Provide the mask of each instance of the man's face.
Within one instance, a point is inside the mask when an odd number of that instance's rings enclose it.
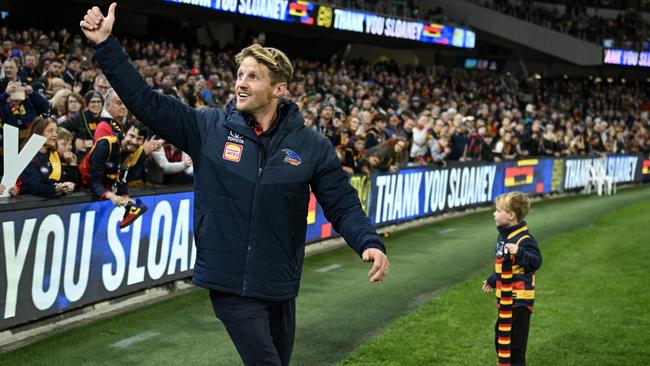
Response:
[[[128,110],[119,97],[116,93],[113,93],[110,104],[107,104],[106,109],[114,119],[121,123],[125,116],[126,117]]]
[[[139,131],[136,127],[132,126],[127,132],[122,142],[122,146],[125,151],[129,152],[133,152],[139,148],[144,142],[144,137],[139,135]]]
[[[68,68],[73,71],[76,72],[78,72],[80,67],[80,62],[75,60],[73,60],[68,63]]]
[[[51,61],[49,65],[49,71],[51,75],[59,76],[61,75],[62,65],[60,62],[56,61]]]
[[[102,79],[98,79],[95,83],[94,87],[95,91],[99,92],[102,96],[105,96],[110,87],[109,83],[106,80]]]
[[[36,60],[35,56],[31,55],[27,55],[24,62],[26,67],[30,69],[34,69],[36,66]]]
[[[271,104],[273,100],[274,86],[271,82],[269,70],[265,65],[258,63],[256,59],[249,56],[243,60],[237,72],[237,80],[235,85],[236,99],[236,107],[239,111],[253,115],[265,111]]]
[[[331,120],[333,116],[333,108],[329,106],[323,108],[320,115],[323,120]]]
[[[12,61],[6,61],[3,63],[4,71],[5,69],[5,74],[7,78],[12,78],[16,76],[17,72],[17,68],[16,64]]]

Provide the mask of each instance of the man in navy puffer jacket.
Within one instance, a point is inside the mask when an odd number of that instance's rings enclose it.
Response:
[[[193,282],[209,290],[215,314],[223,323],[246,365],[289,365],[295,330],[295,298],[298,292],[305,249],[306,219],[311,188],[334,228],[365,261],[374,262],[369,274],[371,282],[379,282],[388,274],[388,261],[383,243],[362,210],[356,193],[350,184],[328,139],[303,125],[301,113],[295,104],[282,98],[293,75],[291,63],[281,51],[256,45],[245,48],[235,57],[239,66],[235,88],[236,98],[223,109],[195,110],[177,100],[154,91],[131,65],[116,38],[110,35],[115,18],[115,2],[105,17],[97,6],[89,10],[80,25],[87,38],[94,43],[97,60],[114,88],[132,113],[158,135],[189,154],[193,159],[195,202],[194,223],[197,251]]]

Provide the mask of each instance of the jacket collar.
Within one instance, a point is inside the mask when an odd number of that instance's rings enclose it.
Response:
[[[520,233],[528,230],[527,225],[525,221],[523,221],[511,226],[501,226],[497,227],[498,230],[501,235],[505,238],[511,239]]]
[[[252,116],[241,112],[236,109],[236,102],[234,98],[227,105],[225,109],[226,118],[225,125],[236,132],[245,136],[250,139],[257,141],[257,137],[252,128],[253,123],[255,122]],[[278,119],[277,124],[278,132],[285,132],[300,128],[305,123],[297,105],[289,100],[282,99],[278,105]]]

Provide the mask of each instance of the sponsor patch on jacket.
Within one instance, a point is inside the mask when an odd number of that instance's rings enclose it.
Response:
[[[234,162],[238,162],[241,160],[241,156],[243,152],[243,146],[239,144],[229,142],[225,144],[223,154],[223,159]]]
[[[243,136],[231,130],[230,129],[228,137],[227,138],[228,141],[243,145],[244,143],[244,141]]]
[[[283,161],[291,165],[296,166],[300,165],[302,161],[299,155],[291,149],[286,148],[281,150],[286,154],[284,159]]]

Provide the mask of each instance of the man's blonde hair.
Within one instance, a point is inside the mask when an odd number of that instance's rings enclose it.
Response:
[[[495,208],[508,212],[514,212],[517,217],[517,221],[522,221],[526,216],[530,210],[531,202],[530,197],[528,194],[516,191],[512,191],[500,195],[496,198],[495,203]]]
[[[276,84],[282,82],[288,83],[292,81],[294,70],[289,58],[281,51],[275,48],[267,47],[263,47],[258,44],[254,44],[241,50],[235,57],[236,64],[240,66],[244,59],[248,57],[252,57],[259,63],[261,63],[267,66],[269,70],[272,84]]]

